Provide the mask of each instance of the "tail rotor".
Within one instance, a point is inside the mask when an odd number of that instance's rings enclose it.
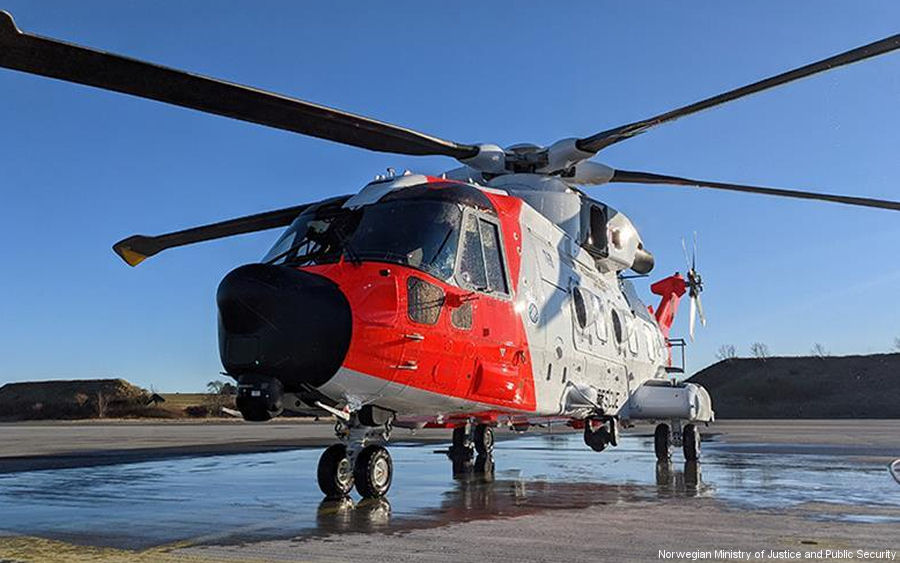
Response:
[[[704,312],[700,295],[703,290],[703,285],[702,278],[696,266],[698,251],[698,240],[697,233],[693,232],[693,245],[692,254],[689,256],[684,238],[682,238],[682,245],[688,270],[687,273],[686,284],[690,301],[689,334],[692,342],[694,339],[696,320],[698,315],[702,326],[706,327],[706,318]]]

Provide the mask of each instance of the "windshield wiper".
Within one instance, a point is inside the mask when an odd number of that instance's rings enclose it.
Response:
[[[358,266],[363,262],[358,252],[354,247],[350,240],[352,235],[347,235],[343,229],[344,224],[336,226],[335,231],[335,238],[343,251],[351,263]]]
[[[434,253],[431,258],[426,264],[433,264],[435,260],[441,253],[449,241],[452,234],[455,231],[451,228],[447,230],[447,233],[443,239],[441,244],[438,248]]]
[[[274,257],[263,263],[269,265],[270,265],[292,253],[308,242],[308,239],[304,238],[303,240],[290,246],[288,249],[278,254]]]

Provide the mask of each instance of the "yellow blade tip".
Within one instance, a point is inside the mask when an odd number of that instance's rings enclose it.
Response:
[[[116,247],[115,250],[118,255],[127,263],[132,267],[136,266],[146,259],[147,257],[127,247]]]

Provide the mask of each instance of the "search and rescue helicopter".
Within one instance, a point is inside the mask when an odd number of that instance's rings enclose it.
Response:
[[[409,155],[443,155],[463,164],[436,177],[407,173],[382,175],[356,193],[156,236],[134,235],[115,244],[114,251],[132,266],[168,248],[280,227],[288,227],[261,262],[237,267],[222,280],[217,293],[220,356],[226,372],[238,382],[237,408],[247,421],[267,421],[285,412],[334,415],[339,442],[323,452],[317,470],[319,486],[328,497],[345,497],[355,485],[362,497],[382,497],[391,486],[393,466],[385,443],[393,428],[452,427],[452,453],[458,460],[491,453],[497,424],[523,430],[536,424],[565,423],[584,430],[584,442],[597,452],[618,444],[619,427],[639,421],[656,421],[655,452],[660,461],[670,459],[672,445],[681,444],[687,461],[700,455],[699,424],[714,418],[710,395],[699,385],[674,381],[670,332],[682,296],[690,298],[690,333],[693,338],[695,314],[705,323],[700,297],[703,285],[695,264],[650,286],[661,302],[654,308],[641,303],[626,272],[649,274],[655,260],[626,214],[588,196],[580,187],[616,183],[688,186],[900,210],[899,202],[691,179],[646,172],[621,170],[588,160],[603,149],[673,120],[809,76],[896,50],[900,45],[899,34],[673,110],[586,137],[562,139],[547,146],[464,144],[293,98],[164,67],[19,31],[10,15],[0,11],[0,63],[2,67],[101,88],[381,152]]]

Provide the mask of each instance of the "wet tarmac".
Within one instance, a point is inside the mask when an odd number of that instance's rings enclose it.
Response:
[[[393,444],[394,484],[386,500],[323,501],[313,477],[320,449],[176,459],[116,465],[0,474],[0,534],[37,536],[85,545],[140,549],[163,545],[231,544],[272,539],[307,539],[337,532],[390,532],[437,527],[461,521],[485,520],[603,504],[651,503],[668,498],[714,498],[736,508],[775,510],[804,505],[809,518],[864,523],[900,523],[900,489],[882,463],[843,456],[796,453],[747,453],[726,443],[704,442],[702,464],[684,464],[677,453],[672,464],[657,465],[648,438],[624,437],[619,447],[598,455],[586,447],[577,433],[528,436],[497,443],[494,458],[454,465],[435,444]]]

